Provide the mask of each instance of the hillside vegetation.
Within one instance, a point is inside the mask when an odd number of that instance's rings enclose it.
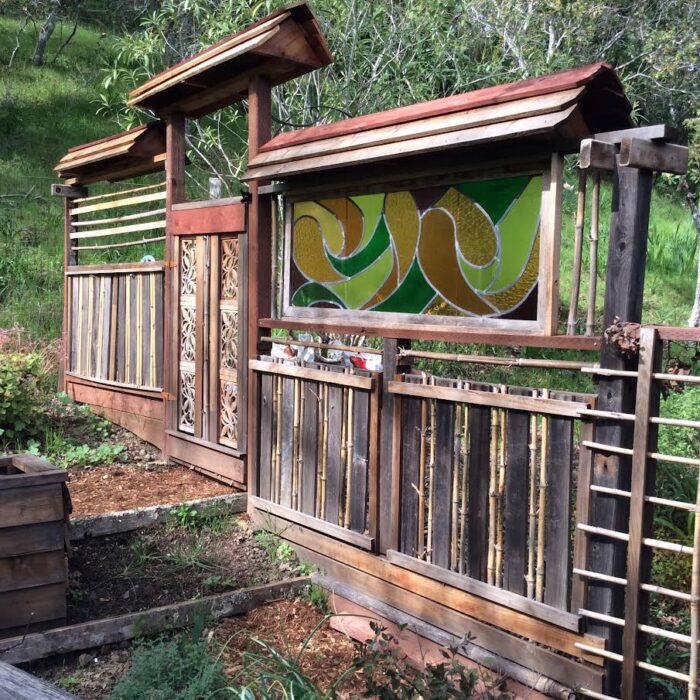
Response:
[[[68,147],[113,133],[119,128],[105,117],[96,115],[103,73],[112,58],[114,37],[82,27],[56,61],[51,60],[63,38],[55,35],[48,47],[46,66],[34,67],[27,60],[34,37],[31,31],[21,35],[22,44],[11,69],[5,69],[15,44],[18,20],[0,16],[0,134],[0,329],[20,325],[34,339],[53,339],[59,335],[62,309],[62,260],[63,226],[61,201],[49,195],[49,185],[56,180],[51,169]],[[684,325],[692,307],[695,278],[696,242],[692,219],[672,186],[664,183],[655,190],[652,210],[645,321]],[[569,187],[566,192],[563,243],[562,300],[569,298],[575,192]],[[602,263],[605,257],[611,193],[606,185],[603,194],[600,253]],[[586,294],[585,274],[582,295]],[[588,259],[584,253],[584,271]]]

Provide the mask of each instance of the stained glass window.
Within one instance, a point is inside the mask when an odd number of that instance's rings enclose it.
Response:
[[[542,175],[528,175],[401,191],[295,202],[292,206],[292,248],[289,295],[291,306],[450,316],[503,317],[532,320],[537,318],[537,287],[539,263],[539,230],[542,188]]]

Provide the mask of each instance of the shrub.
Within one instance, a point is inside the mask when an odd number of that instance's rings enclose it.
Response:
[[[224,669],[221,663],[210,656],[207,646],[196,633],[190,636],[183,634],[169,639],[161,637],[154,641],[141,643],[132,654],[130,667],[109,696],[109,700],[171,700],[176,697],[180,700],[204,700],[214,697],[224,697],[219,692],[227,685]]]
[[[41,408],[42,399],[40,386],[43,374],[43,361],[40,354],[0,353],[0,440],[16,445],[41,433],[44,428]]]

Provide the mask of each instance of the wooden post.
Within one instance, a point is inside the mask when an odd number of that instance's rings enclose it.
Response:
[[[63,359],[59,369],[59,390],[65,392],[67,388],[65,377],[67,371],[71,370],[70,363],[72,342],[71,333],[72,303],[72,285],[79,282],[65,274],[66,268],[78,264],[78,252],[74,250],[73,243],[70,236],[75,230],[71,218],[71,211],[73,207],[73,199],[66,197],[64,201],[64,293],[62,337],[63,341]]]
[[[604,328],[610,326],[616,316],[627,322],[641,322],[652,178],[652,172],[618,166],[613,171],[613,193],[604,310]],[[624,579],[626,566],[626,546],[623,542],[591,538],[589,544],[588,566],[592,571]],[[623,377],[601,377],[598,388],[598,410],[635,413],[636,380]],[[629,504],[614,496],[595,491],[592,498],[590,525],[625,532],[627,527]],[[625,455],[599,453],[595,455],[593,483],[602,486],[630,490],[631,459]],[[624,617],[624,587],[611,585],[593,579],[588,582],[587,606],[590,610],[615,617]],[[596,433],[596,441],[612,446],[631,447],[634,425],[628,421],[600,421]],[[606,343],[601,348],[600,364],[602,368],[618,370],[637,370],[637,360],[622,357],[615,348]],[[622,628],[592,620],[588,626],[588,632],[607,638],[610,651],[618,653],[622,651]],[[613,694],[619,692],[620,666],[614,662],[607,662],[606,693]]]
[[[643,545],[643,537],[653,537],[653,505],[645,502],[645,496],[654,494],[656,470],[656,460],[647,458],[648,452],[655,452],[657,447],[658,425],[651,422],[651,417],[659,415],[660,399],[659,383],[653,379],[653,373],[660,371],[661,346],[654,328],[645,328],[641,330],[640,343],[639,374],[637,387],[632,468],[628,553],[627,558],[627,590],[625,600],[625,624],[623,638],[622,699],[632,700],[645,694],[644,671],[637,667],[636,661],[645,659],[645,636],[637,626],[647,620],[649,594],[640,588],[640,583],[651,581],[652,548]]]
[[[164,308],[163,317],[163,386],[166,393],[165,424],[166,430],[177,428],[178,361],[179,357],[178,327],[179,323],[179,295],[177,282],[179,265],[176,254],[176,248],[169,224],[173,205],[185,201],[185,170],[186,162],[185,139],[185,116],[180,113],[173,113],[168,116],[166,123],[166,160],[165,164],[166,184],[166,223]],[[168,441],[167,434],[164,444],[164,455],[168,457]]]
[[[381,415],[385,417],[381,424],[380,458],[379,471],[379,521],[377,531],[378,552],[385,553],[388,548],[398,549],[398,513],[393,506],[399,484],[393,469],[395,457],[400,458],[400,454],[394,455],[394,421],[387,418],[394,415],[394,405],[396,398],[388,391],[388,383],[393,380],[400,369],[397,363],[397,355],[400,348],[410,348],[410,341],[386,338],[383,343],[383,367],[381,397]]]
[[[271,235],[272,225],[270,196],[259,195],[259,188],[265,182],[251,182],[250,187],[251,199],[248,218],[247,321],[247,353],[238,359],[247,366],[249,358],[258,356],[261,331],[258,325],[259,318],[271,316]],[[271,138],[271,86],[264,77],[256,76],[250,80],[248,95],[248,154],[250,159],[258,153],[260,146]],[[253,371],[248,370],[247,386],[247,486],[249,493],[256,495],[257,427],[258,388]]]

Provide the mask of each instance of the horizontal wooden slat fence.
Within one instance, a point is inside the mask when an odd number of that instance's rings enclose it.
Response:
[[[249,366],[256,372],[259,385],[259,430],[257,505],[259,509],[282,515],[367,549],[371,548],[376,532],[376,496],[378,425],[378,394],[376,376],[367,372],[311,363],[293,364],[268,360],[253,360]]]
[[[589,408],[593,397],[425,376],[405,375],[402,381],[389,382],[389,391],[395,396],[394,433],[397,437],[393,465],[401,491],[397,510],[398,552],[389,552],[397,564],[410,566],[409,556],[421,561],[423,573],[536,615],[578,630],[578,615],[569,615],[570,599],[572,521],[571,498],[575,450],[574,425],[580,411]]]
[[[163,315],[163,289],[164,267],[162,263],[129,263],[100,266],[75,266],[66,271],[67,292],[70,303],[70,352],[69,373],[80,377],[122,384],[140,388],[159,389],[162,385],[163,348],[162,343]]]

